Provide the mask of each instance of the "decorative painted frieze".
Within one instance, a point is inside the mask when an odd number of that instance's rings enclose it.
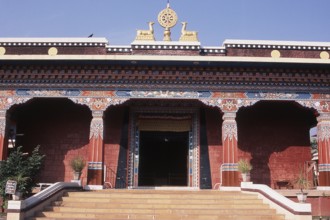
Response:
[[[241,107],[245,107],[250,106],[256,103],[259,100],[253,99],[200,99],[200,101],[209,106],[219,107],[223,112],[235,112]]]
[[[221,167],[221,170],[222,172],[227,171],[238,171],[238,164],[236,163],[223,163]]]
[[[330,172],[330,164],[319,164],[319,172]]]
[[[309,99],[311,98],[311,94],[309,93],[289,93],[273,92],[275,93],[267,92],[247,92],[246,95],[249,98],[257,99],[274,100],[288,100],[305,99]]]
[[[24,103],[33,98],[34,97],[22,97],[12,96],[10,97],[0,97],[0,110],[8,110],[12,105]]]
[[[120,97],[143,98],[163,98],[170,99],[168,98],[179,99],[183,98],[187,99],[206,98],[211,96],[211,92],[207,91],[195,91],[197,92],[191,91],[170,91],[168,90],[164,91],[160,90],[154,91],[138,91],[124,90],[120,90],[116,92],[116,95]]]
[[[76,89],[19,89],[16,90],[10,90],[0,91],[0,109],[8,109],[13,105],[23,103],[35,97],[50,97],[48,98],[61,97],[68,98],[74,102],[79,104],[86,105],[92,110],[103,110],[112,105],[118,105],[132,98],[141,99],[147,98],[164,99],[196,99],[209,106],[214,106],[218,107],[224,112],[235,112],[240,108],[250,106],[261,100],[290,100],[295,101],[305,107],[316,109],[319,112],[330,112],[330,94],[291,93],[246,92],[248,93],[229,92],[193,91],[159,90],[144,91],[136,90],[99,91],[97,90],[93,91]]]
[[[303,100],[301,101],[295,101],[298,103],[303,106],[308,108],[312,108],[316,109],[319,113],[323,113],[322,112],[326,113],[330,112],[330,101],[321,100],[323,101],[317,100]]]
[[[127,99],[113,98],[96,98],[84,97],[80,97],[78,98],[68,98],[71,100],[76,103],[83,105],[87,105],[92,111],[97,110],[104,110],[108,107],[112,105],[117,105],[127,101]]]
[[[81,95],[81,91],[78,89],[57,90],[47,89],[40,89],[36,90],[28,89],[17,89],[16,91],[16,95],[20,96],[24,96],[43,97],[62,97],[75,96],[79,96]]]
[[[91,170],[102,170],[103,168],[103,163],[101,162],[88,162],[88,169]]]

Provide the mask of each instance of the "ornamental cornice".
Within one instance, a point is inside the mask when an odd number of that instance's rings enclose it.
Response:
[[[0,86],[3,88],[55,88],[82,88],[94,90],[99,88],[106,89],[125,89],[129,88],[134,90],[149,89],[157,90],[161,89],[184,90],[212,90],[216,91],[219,90],[231,92],[236,91],[269,91],[266,93],[257,94],[262,98],[272,98],[270,97],[262,97],[271,95],[275,98],[288,99],[301,98],[295,92],[308,94],[308,92],[329,94],[329,70],[297,67],[288,69],[276,67],[271,67],[267,68],[263,67],[244,67],[238,68],[234,66],[228,67],[215,65],[207,67],[194,65],[165,67],[158,64],[146,66],[134,65],[129,66],[122,64],[107,65],[103,63],[93,65],[87,64],[63,64],[53,65],[40,63],[35,65],[17,64],[7,64],[0,66]],[[272,91],[281,91],[281,93],[272,93]],[[134,59],[129,62],[139,62]]]

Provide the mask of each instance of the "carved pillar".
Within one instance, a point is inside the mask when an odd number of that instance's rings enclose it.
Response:
[[[236,115],[236,112],[225,112],[223,116],[222,134],[223,152],[222,178],[222,186],[239,186],[238,174],[237,165],[238,158],[237,135],[237,124],[235,119]]]
[[[103,111],[93,111],[92,114],[93,118],[91,122],[90,129],[90,137],[88,154],[89,156],[88,168],[87,183],[89,185],[103,185],[103,131],[104,133],[103,124]]]
[[[8,148],[7,144],[5,144],[5,140],[6,118],[6,112],[5,110],[1,110],[0,113],[0,161],[3,160],[5,160],[7,156],[7,152]]]
[[[321,113],[321,114],[318,118],[317,132],[318,142],[318,148],[319,168],[319,185],[322,186],[330,186],[330,113]]]

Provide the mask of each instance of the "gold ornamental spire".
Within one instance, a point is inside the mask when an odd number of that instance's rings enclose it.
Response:
[[[161,26],[165,28],[164,33],[164,41],[171,41],[171,33],[170,28],[174,27],[176,24],[178,20],[178,18],[176,12],[170,8],[170,5],[169,0],[167,2],[167,7],[158,14],[158,21]]]

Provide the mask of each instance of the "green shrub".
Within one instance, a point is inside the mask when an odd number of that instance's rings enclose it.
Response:
[[[238,170],[242,173],[249,173],[252,169],[252,165],[245,159],[240,159],[238,162]]]
[[[77,172],[81,172],[85,166],[86,164],[85,160],[80,156],[78,156],[74,157],[70,162],[70,165],[73,171]]]
[[[39,145],[29,155],[25,155],[22,151],[22,147],[18,147],[11,152],[8,157],[7,160],[1,161],[0,166],[0,196],[5,199],[6,198],[5,189],[6,184],[7,180],[13,180],[17,181],[17,191],[21,191],[25,195],[31,193],[32,189],[35,185],[36,177],[38,173],[42,166],[43,158],[46,156],[39,153]]]

